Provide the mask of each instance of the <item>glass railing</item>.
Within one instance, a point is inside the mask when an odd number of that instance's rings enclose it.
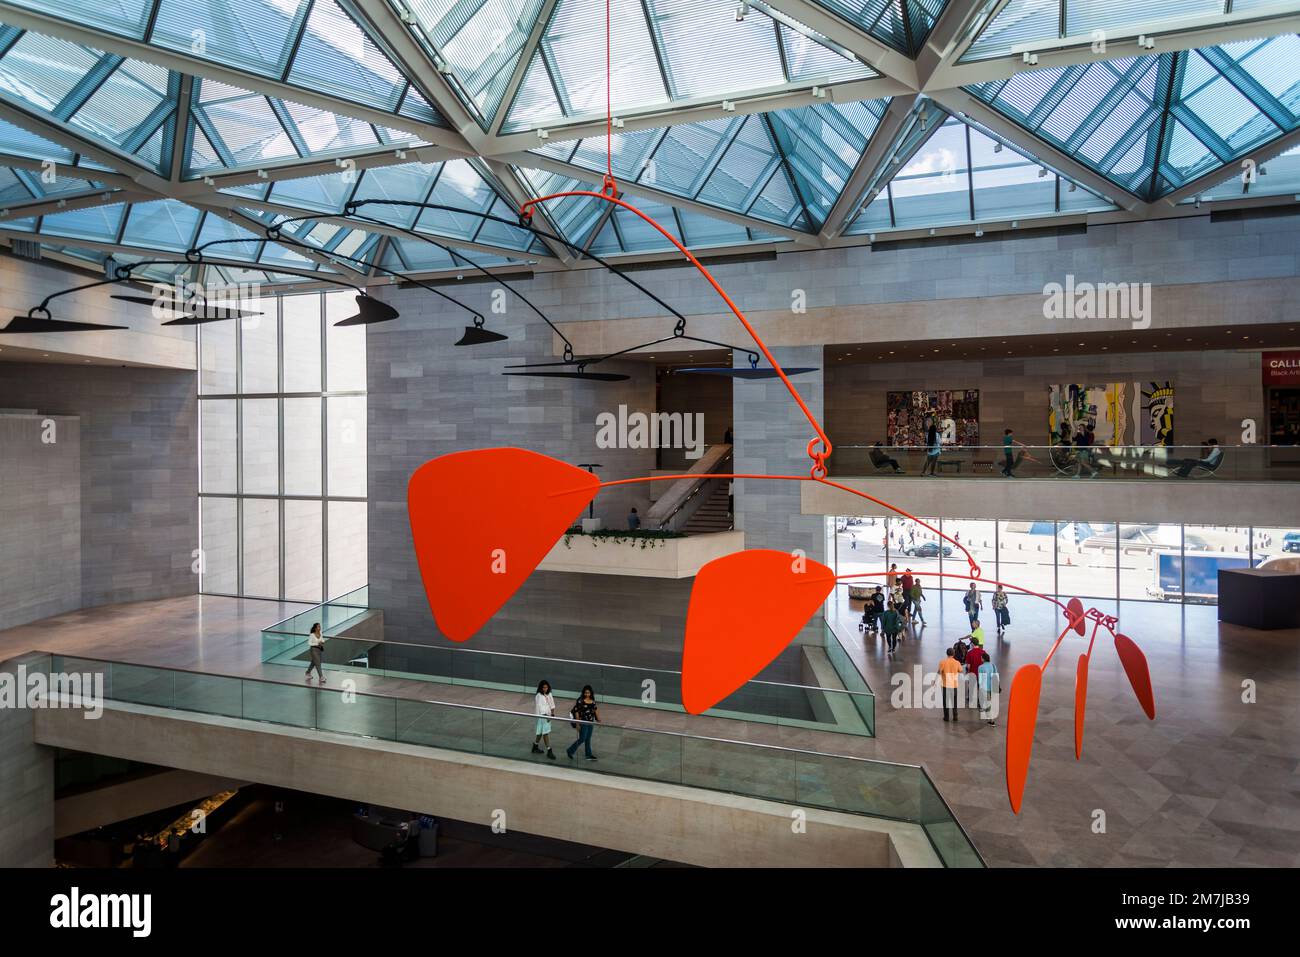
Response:
[[[849,655],[827,620],[822,618],[824,649],[834,671],[845,688],[854,693],[848,699],[851,703],[860,708],[859,716],[871,735],[875,735],[875,698],[862,671]]]
[[[1205,445],[1171,446],[1096,445],[1084,449],[1063,445],[1015,445],[1013,474],[1016,478],[1047,479],[1083,478],[1174,482],[1212,480],[1253,481],[1300,481],[1300,446],[1241,445],[1212,447]],[[921,475],[928,459],[924,447],[837,445],[827,463],[830,476],[886,478]],[[952,478],[1003,478],[1005,451],[1000,444],[981,446],[944,446],[932,470],[937,475]]]
[[[557,699],[575,699],[582,686],[591,684],[603,700],[617,705],[683,712],[680,671],[516,654],[486,650],[385,641],[367,638],[335,637],[327,639],[324,649],[325,667],[331,670],[533,694],[541,681],[549,682]],[[864,682],[845,686],[849,690],[753,679],[704,714],[708,716],[758,722],[780,726],[868,736],[874,735],[874,696]],[[265,664],[291,664],[305,669],[308,653],[305,639],[287,647],[263,640]]]
[[[291,653],[300,646],[305,649],[308,635],[313,624],[321,623],[323,635],[330,636],[353,624],[369,610],[368,589],[366,585],[337,598],[314,606],[267,627],[262,630],[262,660],[266,661],[277,656]]]
[[[941,862],[947,867],[983,867],[984,861],[923,768],[919,766],[598,723],[591,744],[600,761],[579,763],[573,773],[594,773],[661,782],[921,825]],[[40,666],[60,675],[101,675],[106,700],[405,743],[531,762],[536,714],[304,685],[55,654],[46,656]],[[561,734],[568,718],[553,721]]]

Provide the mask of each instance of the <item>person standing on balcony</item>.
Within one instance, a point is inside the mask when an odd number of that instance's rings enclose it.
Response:
[[[323,637],[320,623],[314,623],[311,627],[308,638],[309,652],[309,665],[306,671],[306,679],[309,684],[312,680],[311,675],[313,669],[316,671],[320,685],[326,683],[323,673],[322,665],[323,661],[323,648],[325,641]]]
[[[632,507],[627,518],[627,523],[629,530],[635,531],[641,526],[641,520],[635,507]]]
[[[922,475],[937,475],[937,467],[941,450],[941,443],[938,429],[934,419],[930,419],[926,434],[926,458],[922,470]]]
[[[535,697],[535,712],[536,716],[535,731],[535,737],[532,747],[532,753],[543,753],[539,743],[544,741],[546,757],[552,760],[556,759],[549,738],[551,731],[551,718],[554,714],[555,704],[551,686],[547,680],[540,680]]]
[[[572,761],[580,744],[584,747],[586,760],[596,762],[597,758],[592,751],[591,742],[594,729],[594,723],[599,721],[598,707],[592,686],[585,684],[570,713],[577,724],[578,737],[566,750],[567,755]]]

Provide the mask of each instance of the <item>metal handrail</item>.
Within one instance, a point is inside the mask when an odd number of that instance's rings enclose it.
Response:
[[[702,473],[698,476],[693,489],[658,525],[659,530],[665,530],[671,522],[703,489],[711,481],[720,481],[712,477],[722,470],[724,466],[734,461],[734,450],[721,457],[710,472]],[[685,473],[681,478],[688,478],[690,473]]]

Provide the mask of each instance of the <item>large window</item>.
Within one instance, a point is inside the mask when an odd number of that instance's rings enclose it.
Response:
[[[366,583],[367,523],[365,352],[365,327],[334,329],[331,323],[350,313],[351,293],[298,294],[259,299],[242,305],[261,315],[199,326],[200,517],[203,564],[199,588],[202,593],[317,602],[346,593]]]
[[[828,535],[833,533],[837,546],[829,552],[838,575],[869,574],[873,582],[891,564],[923,573],[944,572],[955,577],[929,581],[928,587],[965,590],[969,564],[954,543],[964,545],[981,568],[983,578],[1000,580],[1045,595],[1107,601],[1151,600],[1216,604],[1218,570],[1300,558],[1300,530],[1281,528],[1111,523],[1090,520],[994,521],[931,517],[923,520],[951,540],[943,540],[917,522],[896,517],[827,517]]]

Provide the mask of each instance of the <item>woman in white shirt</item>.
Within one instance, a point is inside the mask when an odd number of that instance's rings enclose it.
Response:
[[[552,749],[549,738],[551,727],[550,718],[554,715],[555,703],[551,687],[548,681],[542,679],[539,683],[535,697],[535,713],[537,717],[535,728],[535,739],[532,746],[532,753],[543,753],[539,743],[545,741],[545,754],[550,759],[555,760],[556,756]]]
[[[306,681],[310,683],[312,669],[316,671],[320,684],[326,684],[322,669],[324,640],[319,623],[314,623],[311,628],[308,639],[309,651],[309,666],[306,672]]]

